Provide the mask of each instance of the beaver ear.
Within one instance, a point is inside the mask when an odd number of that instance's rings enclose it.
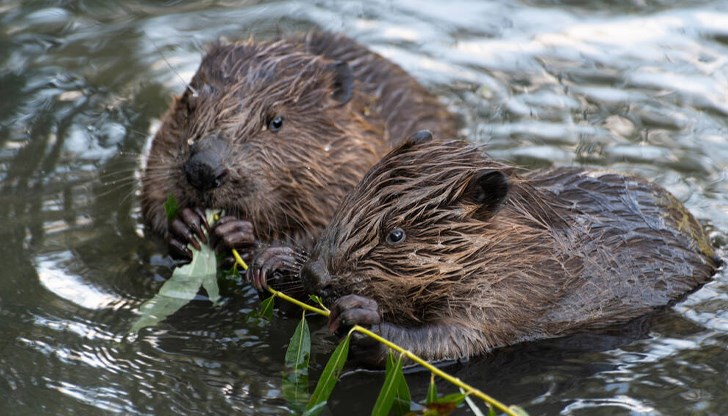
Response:
[[[412,146],[432,141],[433,137],[432,132],[426,129],[423,129],[413,134],[406,139],[407,146]]]
[[[422,144],[429,142],[433,140],[433,136],[431,132],[427,129],[423,129],[407,137],[396,149],[396,153],[400,153],[406,151],[411,148],[417,145]]]
[[[471,179],[467,187],[462,196],[466,201],[481,206],[476,210],[476,215],[485,215],[489,218],[502,207],[507,198],[509,187],[509,182],[507,176],[499,170],[484,169],[477,172]]]
[[[328,65],[328,70],[333,73],[332,98],[342,104],[342,105],[346,103],[352,98],[353,92],[352,93],[354,80],[353,72],[347,62],[341,61],[337,61]]]

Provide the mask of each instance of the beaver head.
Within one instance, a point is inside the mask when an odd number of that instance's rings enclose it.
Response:
[[[552,271],[564,269],[549,246],[552,240],[549,229],[565,224],[547,195],[538,195],[510,166],[490,159],[478,148],[459,141],[432,142],[428,133],[419,133],[383,158],[342,203],[301,273],[309,291],[321,294],[330,304],[342,295],[355,294],[375,299],[385,321],[409,325],[454,319],[466,325],[480,326],[484,322],[493,322],[493,334],[500,321],[505,325],[519,321],[516,305],[525,311],[549,303],[541,300],[559,289]]]
[[[144,199],[163,202],[170,193],[184,206],[224,209],[228,214],[252,220],[259,237],[268,240],[323,227],[332,214],[334,206],[384,151],[385,135],[383,121],[368,111],[369,97],[359,91],[348,64],[308,53],[302,46],[281,40],[268,42],[249,42],[213,46],[206,55],[184,94],[177,98],[154,140],[144,179]],[[166,221],[158,207],[145,206],[145,216],[157,231],[165,232]]]

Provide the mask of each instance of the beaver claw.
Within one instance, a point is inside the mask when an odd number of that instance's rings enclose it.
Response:
[[[267,248],[259,253],[252,264],[247,273],[247,278],[258,291],[267,290],[269,277],[276,278],[275,274],[280,275],[281,270],[286,269],[291,269],[296,260],[296,252],[293,248],[284,246],[275,246]]]
[[[377,302],[373,299],[358,295],[347,295],[338,299],[330,311],[328,328],[330,332],[342,336],[348,332],[354,325],[369,326],[377,325],[381,323],[381,318]]]
[[[209,230],[209,226],[206,220],[204,212],[198,208],[183,208],[174,219],[169,222],[169,231],[168,244],[172,258],[184,264],[192,260],[192,251],[186,246],[191,245],[197,250],[201,249],[200,242],[206,243],[207,239],[202,229]]]

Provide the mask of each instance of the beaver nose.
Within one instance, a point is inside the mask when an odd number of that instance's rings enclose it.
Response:
[[[184,170],[187,180],[192,186],[201,191],[205,191],[219,187],[223,184],[228,172],[224,165],[223,157],[227,148],[227,142],[217,136],[212,136],[200,140],[191,146],[190,151],[190,156],[184,166]]]
[[[308,261],[303,267],[301,271],[301,277],[306,288],[309,293],[314,293],[326,297],[330,294],[331,288],[331,276],[323,262],[319,259],[312,261]]]

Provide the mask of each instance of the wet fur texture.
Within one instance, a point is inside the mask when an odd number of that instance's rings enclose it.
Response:
[[[248,41],[226,45],[216,44],[209,49],[185,94],[175,99],[154,139],[142,181],[142,211],[145,222],[153,232],[167,237],[168,227],[162,204],[171,193],[183,207],[225,209],[226,213],[252,222],[257,238],[266,241],[281,241],[307,247],[331,218],[334,207],[376,161],[416,126],[426,125],[448,137],[456,133],[456,119],[428,92],[400,68],[344,36],[325,33],[312,34],[270,41]],[[222,157],[227,176],[220,187],[204,191],[193,188],[185,177],[184,166],[190,155],[190,146],[213,137],[221,138],[226,144]],[[354,77],[350,99],[341,100],[337,95],[336,65],[343,62],[349,66]],[[283,116],[284,123],[280,131],[272,131],[267,126],[277,116]]]
[[[707,281],[715,271],[718,261],[699,222],[669,192],[642,179],[609,172],[570,168],[525,172],[489,158],[481,149],[459,142],[404,144],[375,165],[353,192],[346,197],[314,250],[308,264],[319,271],[303,276],[309,291],[322,293],[333,305],[347,295],[359,295],[376,301],[381,323],[372,327],[390,340],[428,359],[470,357],[504,345],[621,323],[677,300]],[[482,186],[476,196],[477,177],[499,171],[507,181],[507,193],[497,205],[487,195],[503,191]],[[394,244],[387,240],[389,233],[398,228],[407,234],[403,241]],[[373,353],[375,362],[385,356]]]

